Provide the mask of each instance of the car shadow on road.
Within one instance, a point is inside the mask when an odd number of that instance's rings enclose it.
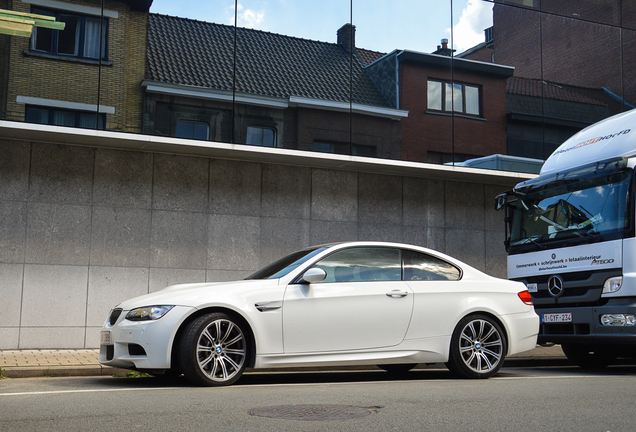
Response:
[[[445,368],[438,369],[420,369],[412,370],[407,373],[395,374],[379,370],[350,370],[310,371],[306,370],[294,371],[287,370],[278,372],[266,371],[248,371],[233,385],[238,386],[294,384],[324,384],[347,383],[380,382],[407,381],[424,381],[458,379]],[[195,387],[184,376],[172,377],[150,376],[133,378],[125,377],[91,378],[95,383],[111,387]]]
[[[395,374],[380,370],[308,370],[260,371],[253,370],[247,371],[233,386],[260,386],[290,384],[306,384],[310,385],[321,384],[378,382],[430,381],[447,380],[464,381],[443,367],[429,367],[415,369],[405,373]],[[171,377],[153,376],[143,376],[139,377],[110,377],[106,379],[102,377],[90,378],[98,385],[119,388],[123,387],[132,388],[197,387],[189,382],[184,376]],[[533,368],[543,375],[564,374],[575,376],[585,375],[596,376],[631,376],[636,375],[636,365],[617,365],[598,370],[587,370],[570,365],[548,367],[544,366]],[[534,369],[527,367],[520,368],[508,367],[503,369],[493,378],[498,379],[525,377]]]

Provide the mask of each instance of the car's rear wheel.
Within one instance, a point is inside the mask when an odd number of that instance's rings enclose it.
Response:
[[[231,385],[239,379],[246,367],[249,346],[246,335],[241,323],[234,318],[224,313],[211,313],[198,318],[189,324],[180,341],[179,357],[181,369],[188,380],[199,385],[216,386]]]
[[[502,366],[505,358],[506,350],[506,343],[504,334],[499,325],[493,318],[485,315],[471,315],[462,319],[456,327],[452,337],[448,363],[447,367],[455,374],[466,378],[487,378],[496,374]]]
[[[610,346],[596,345],[592,346],[584,344],[570,344],[566,343],[561,345],[562,350],[568,359],[580,367],[587,369],[598,369],[606,367],[615,361],[617,357],[615,350]]]

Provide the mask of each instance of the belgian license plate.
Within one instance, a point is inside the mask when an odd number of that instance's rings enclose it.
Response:
[[[100,345],[110,345],[111,343],[111,332],[109,331],[102,331],[100,334]]]
[[[543,314],[542,317],[542,322],[547,323],[567,323],[572,322],[572,314],[570,313],[551,313],[549,314]]]

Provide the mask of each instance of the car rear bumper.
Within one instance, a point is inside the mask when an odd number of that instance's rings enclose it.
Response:
[[[508,341],[508,355],[511,355],[530,350],[536,348],[537,340],[537,335],[539,327],[539,317],[532,309],[527,312],[518,314],[508,315],[504,317],[509,334]]]

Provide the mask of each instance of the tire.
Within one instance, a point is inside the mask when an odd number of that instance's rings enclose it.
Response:
[[[382,369],[391,374],[398,375],[405,374],[412,369],[418,365],[416,364],[386,364],[382,365],[377,366]]]
[[[181,369],[188,380],[197,385],[214,386],[224,386],[233,384],[240,378],[247,365],[249,343],[242,323],[224,313],[211,313],[198,318],[189,324],[180,341],[179,358]]]
[[[560,346],[568,359],[580,367],[586,369],[602,369],[613,363],[617,357],[615,350],[610,346],[596,345],[574,344],[567,343]]]
[[[449,356],[449,360],[446,364],[450,371],[459,376],[466,378],[481,379],[490,377],[496,374],[502,366],[507,352],[507,346],[504,334],[497,322],[490,317],[483,315],[471,315],[462,319],[456,327],[452,335]]]

